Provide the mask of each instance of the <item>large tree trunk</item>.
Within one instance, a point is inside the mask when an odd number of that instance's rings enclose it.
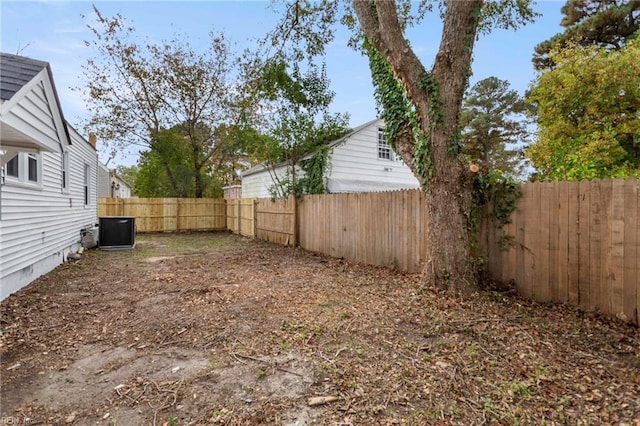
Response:
[[[475,259],[472,248],[472,240],[473,236],[470,219],[471,203],[471,192],[468,181],[461,172],[459,166],[452,164],[449,170],[443,169],[438,175],[436,181],[432,182],[430,189],[426,193],[426,199],[428,215],[428,236],[425,257],[426,261],[423,277],[425,283],[452,290],[466,292],[473,290],[477,287],[477,273]]]
[[[424,279],[427,283],[458,291],[468,291],[477,287],[478,281],[472,247],[471,216],[472,189],[470,172],[465,168],[454,148],[458,134],[458,119],[465,88],[470,71],[471,56],[483,0],[449,0],[445,2],[446,8],[441,42],[432,71],[428,73],[405,39],[397,16],[395,3],[387,0],[355,0],[354,5],[361,28],[369,41],[383,58],[389,63],[416,112],[419,129],[413,129],[408,121],[396,123],[401,129],[394,141],[396,150],[421,181],[427,195],[428,223],[428,239]],[[416,131],[429,140],[428,153],[416,151],[420,149],[415,138]],[[428,158],[429,165],[414,163],[416,158]]]

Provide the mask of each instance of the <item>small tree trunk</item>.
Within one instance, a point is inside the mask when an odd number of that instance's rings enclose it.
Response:
[[[204,191],[201,172],[197,170],[196,169],[194,179],[195,177],[195,198],[203,198]]]

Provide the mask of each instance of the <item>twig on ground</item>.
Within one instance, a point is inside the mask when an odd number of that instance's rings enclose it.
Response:
[[[238,357],[251,360],[265,364],[273,367],[277,370],[301,377],[305,377],[301,374],[285,368],[280,367],[277,363],[250,356],[237,353],[231,353],[237,359]],[[247,364],[244,361],[243,364]]]
[[[499,322],[510,321],[523,318],[520,316],[512,316],[514,317],[491,318],[486,317],[473,319],[463,320],[458,320],[448,321],[449,324],[471,324],[485,322]]]

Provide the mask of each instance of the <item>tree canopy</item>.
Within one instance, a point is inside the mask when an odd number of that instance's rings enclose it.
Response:
[[[537,108],[537,120],[539,131],[535,143],[527,150],[527,154],[538,171],[541,179],[564,179],[573,180],[612,177],[640,176],[640,35],[621,49],[612,51],[605,48],[575,46],[556,52],[552,51],[550,57],[554,64],[553,68],[539,75],[536,79],[526,99]]]
[[[322,147],[347,132],[349,115],[345,113],[330,113],[330,106],[336,94],[331,90],[324,60],[317,57],[319,37],[331,37],[320,29],[322,25],[309,22],[310,28],[315,28],[319,33],[315,35],[306,28],[304,35],[297,32],[291,32],[284,35],[285,25],[276,29],[263,40],[269,54],[264,58],[257,58],[253,60],[248,80],[253,104],[260,113],[260,117],[253,117],[253,124],[263,135],[253,147],[253,154],[267,167],[273,182],[270,191],[273,197],[282,197],[324,192],[324,178],[326,154]],[[312,4],[287,7],[286,12],[293,19],[304,20],[300,11],[303,7],[317,12],[321,10]],[[315,153],[321,153],[316,160],[302,158]],[[335,6],[323,9],[322,13],[335,13]],[[276,170],[284,164],[286,172],[281,176]],[[311,41],[305,43],[306,37],[312,37]]]
[[[493,77],[489,77],[476,83],[467,93],[463,101],[460,121],[463,145],[462,153],[485,170],[498,170],[509,176],[516,177],[521,176],[524,168],[522,149],[528,138],[526,113],[528,109],[526,104],[517,92],[509,88],[509,82]]]
[[[161,43],[142,43],[136,39],[135,29],[127,23],[123,16],[105,17],[94,6],[97,22],[89,26],[94,38],[86,42],[97,54],[83,66],[86,86],[85,94],[92,118],[88,126],[107,142],[112,150],[121,150],[133,144],[153,152],[148,155],[162,169],[174,196],[192,195],[201,198],[206,192],[206,182],[228,152],[225,145],[230,139],[220,138],[219,128],[233,123],[237,116],[233,94],[238,92],[231,80],[237,61],[231,54],[229,46],[222,35],[211,34],[211,48],[205,52],[194,52],[186,40],[177,38]],[[176,155],[181,155],[181,172],[176,171]],[[183,179],[176,178],[178,174],[184,175]]]
[[[535,47],[533,62],[536,69],[540,70],[550,67],[554,63],[549,54],[552,50],[562,48],[571,44],[585,47],[592,45],[609,49],[620,49],[633,37],[640,27],[640,0],[567,0],[561,10],[564,16],[560,24],[565,28],[564,32],[555,35],[549,39],[542,42]]]

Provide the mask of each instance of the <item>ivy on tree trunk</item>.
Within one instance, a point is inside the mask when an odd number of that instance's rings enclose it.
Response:
[[[354,4],[360,27],[366,38],[376,93],[386,124],[393,133],[392,143],[404,161],[419,179],[426,196],[428,215],[428,241],[425,258],[424,282],[452,290],[466,292],[478,287],[478,274],[472,250],[471,214],[472,196],[471,175],[459,157],[459,135],[458,120],[461,104],[469,74],[473,45],[480,20],[482,0],[445,1],[444,25],[440,47],[432,70],[426,70],[405,39],[397,14],[395,2],[358,0]],[[380,58],[387,62],[389,70],[395,78],[385,78],[381,71]],[[396,95],[399,86],[404,92],[403,96]]]

